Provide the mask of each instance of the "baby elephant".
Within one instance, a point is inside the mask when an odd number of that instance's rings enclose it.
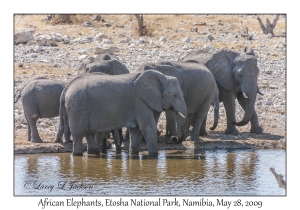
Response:
[[[39,136],[37,128],[36,123],[39,118],[51,118],[59,116],[59,110],[60,96],[62,91],[67,84],[67,81],[63,81],[44,78],[37,78],[33,80],[26,84],[20,92],[15,101],[15,104],[21,96],[22,98],[22,103],[25,116],[28,126],[28,140],[34,142],[39,143],[43,141]],[[58,131],[57,137],[62,138],[63,133]],[[70,136],[67,136],[66,142],[70,142]]]

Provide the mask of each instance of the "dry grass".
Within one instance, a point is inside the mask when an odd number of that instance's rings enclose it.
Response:
[[[75,69],[71,68],[62,70],[63,69],[56,68],[52,66],[46,64],[32,63],[28,64],[24,64],[24,67],[19,67],[17,63],[15,63],[14,73],[15,77],[20,77],[29,76],[33,77],[42,75],[49,78],[67,78],[76,73]]]
[[[183,15],[167,14],[165,15],[144,15],[144,19],[148,33],[153,37],[157,37],[158,39],[162,36],[167,36],[171,38],[182,39],[193,27],[197,27],[199,32],[209,32],[213,34],[215,32],[229,32],[242,33],[245,28],[248,27],[250,33],[257,32],[255,33],[262,34],[256,15],[243,16],[237,15],[209,15],[207,18],[206,15]],[[119,36],[125,34],[128,36],[138,36],[136,30],[138,25],[134,14],[126,15],[110,14],[112,15],[100,15],[104,21],[112,26],[106,27],[102,21],[93,21],[92,24],[96,27],[90,27],[80,26],[83,22],[87,21],[91,22],[94,16],[95,15],[84,14],[70,15],[70,18],[73,24],[53,25],[42,19],[48,18],[46,14],[44,15],[16,15],[15,18],[16,27],[15,28],[16,32],[22,28],[31,28],[35,31],[56,31],[62,34],[76,37],[81,36],[92,36],[99,32],[111,34],[109,38],[113,41]],[[286,25],[284,17],[280,16],[274,31],[276,33],[286,32]],[[264,24],[268,17],[272,24],[275,15],[259,15],[259,16]],[[183,29],[183,32],[175,32],[179,29]],[[117,27],[124,24],[124,28]],[[198,33],[192,33],[196,36]]]

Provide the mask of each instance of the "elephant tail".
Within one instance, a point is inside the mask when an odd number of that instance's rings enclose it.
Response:
[[[217,87],[216,88],[216,89],[213,101],[214,111],[214,123],[212,127],[210,127],[210,130],[214,130],[217,126],[218,125],[219,113],[219,91]]]
[[[17,95],[15,99],[14,103],[17,103],[18,100],[21,96],[21,90]]]
[[[59,114],[60,116],[60,124],[59,128],[62,133],[64,130],[64,125],[65,127],[64,123],[66,119],[67,121],[67,117],[65,105],[65,91],[64,89],[61,95],[60,102]]]

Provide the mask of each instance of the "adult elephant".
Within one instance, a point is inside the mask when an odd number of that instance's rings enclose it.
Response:
[[[227,121],[227,129],[225,130],[225,134],[231,134],[238,135],[239,133],[235,126],[244,126],[251,120],[251,133],[262,133],[263,129],[259,124],[257,114],[255,110],[255,102],[257,93],[262,94],[257,86],[257,82],[259,71],[257,64],[257,60],[253,51],[245,48],[246,53],[242,53],[227,49],[223,49],[213,53],[209,53],[200,51],[192,53],[182,60],[184,61],[204,64],[213,74],[218,86],[220,98],[220,102],[223,102],[226,111]],[[236,122],[235,115],[235,99],[237,98],[245,113],[242,120],[240,122]]]
[[[112,55],[110,54],[101,54],[94,58],[94,59],[91,57],[83,60],[76,69],[79,75],[81,75],[87,73],[100,72],[112,75],[125,74],[129,73],[129,71],[125,65],[123,64]]]
[[[154,69],[166,75],[176,77],[180,84],[187,108],[187,119],[177,118],[171,110],[165,110],[167,120],[166,125],[166,129],[167,143],[171,143],[172,136],[175,136],[178,129],[176,129],[176,123],[181,128],[183,124],[183,136],[179,139],[173,138],[173,141],[180,143],[187,137],[190,123],[192,123],[193,128],[191,134],[191,140],[200,141],[199,136],[200,130],[206,134],[205,127],[202,123],[206,117],[210,106],[214,103],[214,112],[215,116],[214,121],[214,125],[209,129],[214,130],[218,123],[219,105],[219,92],[214,78],[212,74],[204,65],[196,63],[186,62],[164,62],[142,64],[134,71],[141,72]],[[194,118],[193,122],[190,121]]]
[[[59,116],[59,112],[60,96],[63,89],[67,84],[69,82],[65,81],[55,80],[42,77],[40,78],[36,78],[31,81],[24,86],[16,98],[15,104],[21,96],[24,113],[28,127],[28,141],[39,143],[43,142],[38,133],[36,123],[39,118],[51,118]],[[60,140],[63,134],[62,132],[58,132],[57,137]],[[70,135],[66,135],[66,142],[70,142]]]
[[[60,112],[61,122],[60,129],[70,129],[73,137],[73,155],[82,155],[82,139],[86,134],[93,133],[99,134],[124,127],[131,127],[131,140],[130,145],[132,153],[138,153],[140,149],[140,143],[143,135],[145,138],[149,154],[154,155],[158,155],[157,132],[157,123],[160,113],[165,109],[172,109],[184,117],[187,115],[186,107],[181,89],[177,79],[173,77],[166,76],[157,71],[150,70],[146,72],[126,74],[113,76],[94,73],[80,76],[71,81],[62,92],[60,104]],[[64,122],[68,122],[69,126],[65,126]]]

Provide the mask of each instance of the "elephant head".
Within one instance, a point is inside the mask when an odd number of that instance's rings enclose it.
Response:
[[[96,61],[92,63],[87,66],[88,72],[88,73],[99,72],[100,72],[111,75],[117,75],[122,74],[129,73],[129,71],[126,66],[119,61],[117,60],[105,60],[101,61]]]
[[[158,112],[162,112],[165,109],[169,109],[174,111],[184,118],[187,116],[187,111],[186,106],[180,86],[178,81],[175,77],[167,76],[155,70],[149,70],[144,72],[138,77],[134,83],[137,95],[143,100],[147,103],[150,108]]]
[[[205,64],[208,68],[213,74],[216,80],[217,84],[228,90],[233,91],[237,93],[242,92],[245,99],[245,113],[243,119],[239,122],[233,122],[235,125],[240,126],[246,125],[250,120],[252,116],[254,108],[257,93],[261,93],[258,88],[257,82],[259,71],[257,64],[257,60],[253,51],[249,48],[245,48],[245,53],[242,53],[227,49],[223,49],[213,54],[205,53],[195,53],[188,56],[183,60],[197,62]]]
[[[87,66],[93,62],[94,62],[94,58],[92,57],[90,57],[85,59],[77,66],[76,70],[78,74],[79,75],[86,74],[88,70]]]

